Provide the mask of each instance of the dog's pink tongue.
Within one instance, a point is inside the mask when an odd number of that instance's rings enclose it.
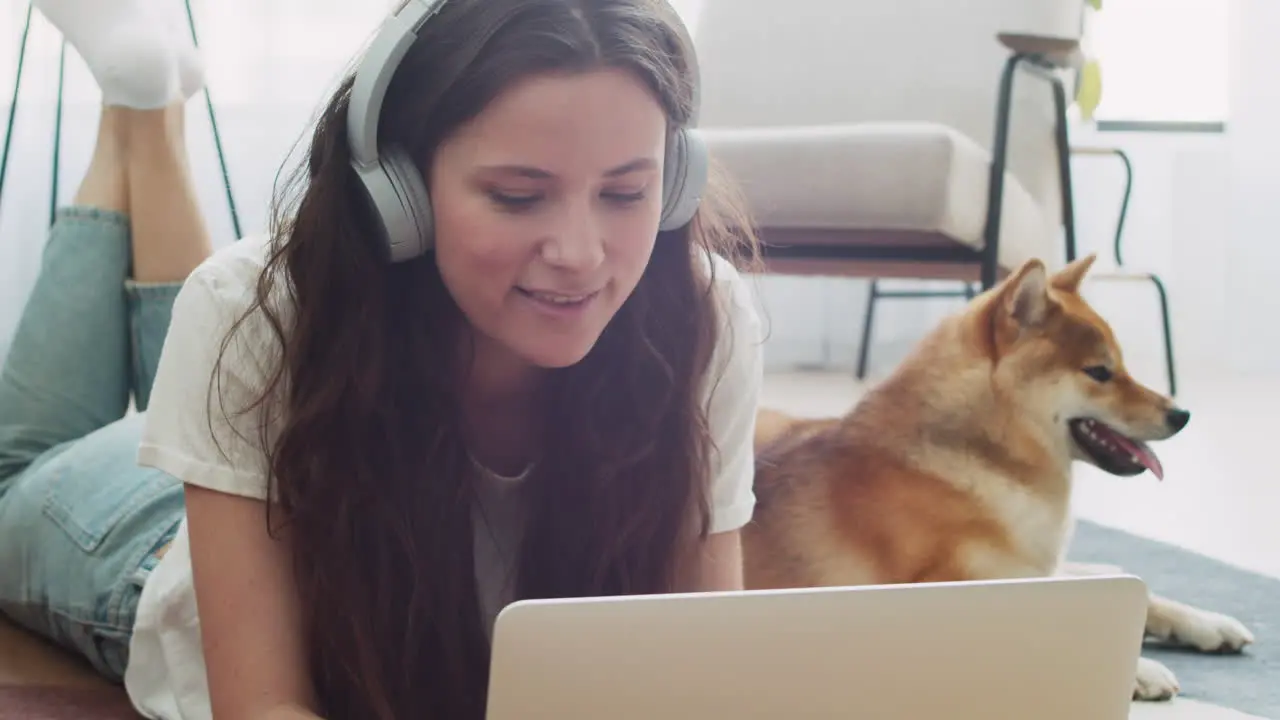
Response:
[[[1156,476],[1158,480],[1163,480],[1163,468],[1158,456],[1144,443],[1136,442],[1116,432],[1115,439],[1118,445],[1127,451]]]

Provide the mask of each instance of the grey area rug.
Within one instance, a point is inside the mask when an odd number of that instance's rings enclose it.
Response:
[[[1142,654],[1165,664],[1178,676],[1182,696],[1268,718],[1280,719],[1280,579],[1259,575],[1174,546],[1083,521],[1079,524],[1069,556],[1071,560],[1118,565],[1143,579],[1153,592],[1197,607],[1233,616],[1250,628],[1256,641],[1240,655],[1205,655],[1197,652],[1149,645]]]

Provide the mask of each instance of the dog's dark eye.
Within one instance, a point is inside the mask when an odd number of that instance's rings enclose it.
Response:
[[[1097,382],[1106,382],[1112,379],[1112,374],[1111,370],[1104,366],[1098,366],[1085,367],[1084,372]]]

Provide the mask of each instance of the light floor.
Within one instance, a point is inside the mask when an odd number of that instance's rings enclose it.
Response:
[[[1149,474],[1130,479],[1116,478],[1084,466],[1078,473],[1075,504],[1080,517],[1160,541],[1177,545],[1253,571],[1280,577],[1280,528],[1274,522],[1280,514],[1280,483],[1270,457],[1280,442],[1275,430],[1280,427],[1280,380],[1215,379],[1211,383],[1199,382],[1179,393],[1179,403],[1192,412],[1192,421],[1180,436],[1156,446],[1166,472],[1162,483]],[[762,404],[800,415],[819,416],[843,413],[864,389],[849,373],[804,372],[768,374]],[[1147,720],[1243,720],[1254,716],[1177,698],[1170,703],[1135,703],[1132,718]]]

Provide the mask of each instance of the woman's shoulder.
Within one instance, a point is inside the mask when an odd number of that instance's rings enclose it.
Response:
[[[289,295],[280,284],[287,279],[283,277],[271,287],[264,302],[258,302],[259,282],[267,266],[271,247],[268,237],[248,236],[240,240],[217,249],[191,272],[175,300],[166,344],[172,353],[192,358],[216,355],[231,363],[230,367],[246,376],[267,372],[273,366],[280,339],[277,331],[285,331],[290,323]]]
[[[264,308],[257,302],[260,282],[267,268],[272,246],[269,236],[251,235],[217,249],[190,273],[175,305],[175,314],[180,310],[186,315],[196,315],[203,321],[221,328],[233,322],[239,325],[251,326],[260,325],[264,319]],[[279,278],[275,278],[265,300],[273,315],[281,320],[288,315],[288,294],[283,286],[287,279],[282,273]],[[187,317],[175,317],[175,321],[182,322]]]
[[[201,284],[219,300],[230,303],[243,302],[247,296],[251,298],[256,291],[257,284],[266,267],[271,244],[268,236],[252,235],[218,248],[193,270],[186,280],[188,285]]]
[[[264,416],[268,423],[279,422],[277,413],[248,412],[269,396],[273,404],[281,399],[278,369],[279,345],[261,307],[255,303],[259,279],[267,265],[268,245],[263,238],[250,237],[218,249],[190,273],[174,300],[169,328],[158,365],[139,455],[141,464],[159,468],[188,483],[254,498],[267,497],[268,486],[261,431],[276,432],[274,426],[261,424]]]

